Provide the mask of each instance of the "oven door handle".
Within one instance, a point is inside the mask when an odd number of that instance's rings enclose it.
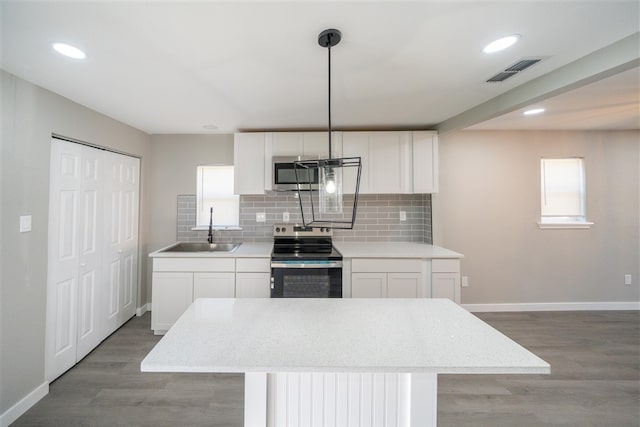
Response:
[[[271,268],[296,268],[303,269],[307,268],[309,269],[316,268],[314,269],[325,268],[342,268],[343,264],[342,261],[318,262],[303,262],[295,261],[291,262],[283,261],[271,261]]]

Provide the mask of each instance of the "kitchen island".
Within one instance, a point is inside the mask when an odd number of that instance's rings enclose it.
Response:
[[[547,363],[449,300],[441,299],[197,299],[140,364],[143,372],[226,372],[245,373],[245,426],[350,425],[435,426],[437,409],[437,374],[546,374],[551,370]]]

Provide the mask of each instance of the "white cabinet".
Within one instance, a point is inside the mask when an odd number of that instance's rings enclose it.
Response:
[[[448,298],[460,304],[460,263],[459,259],[434,259],[432,262],[432,287],[431,298]]]
[[[238,258],[236,261],[236,274],[235,297],[240,298],[270,298],[270,258]]]
[[[152,316],[151,327],[156,334],[164,334],[196,298],[223,298],[235,296],[235,258],[210,258],[200,257],[198,258],[154,258],[153,263],[152,286]]]
[[[188,307],[193,300],[193,273],[187,272],[154,272],[152,275],[153,291],[152,314],[152,329],[159,331],[165,331],[169,329]]]
[[[234,136],[234,194],[264,194],[265,188],[265,133],[236,133]]]
[[[216,272],[210,273],[200,272],[198,273],[194,273],[193,280],[193,300],[200,298],[233,298],[235,295],[235,274],[230,272]]]
[[[381,132],[332,132],[332,157],[362,157],[362,166],[360,194],[434,193],[438,191],[438,137],[436,131],[383,131]],[[300,156],[305,159],[324,158],[328,156],[328,132],[268,132],[266,133],[238,133],[234,134],[235,194],[264,194],[264,190],[272,190],[272,156]],[[353,181],[355,172],[351,167],[345,171],[347,183]]]
[[[438,136],[436,131],[413,131],[412,140],[413,188],[413,193],[437,193],[439,188],[438,173]]]
[[[343,132],[343,152],[345,157],[362,157],[362,168],[360,192],[364,194],[412,193],[411,132],[401,131],[399,132]],[[355,172],[349,171],[350,175]],[[354,179],[350,177],[346,179]]]
[[[426,296],[429,285],[426,273],[427,261],[418,259],[374,259],[352,259],[351,294],[353,298],[421,298]]]
[[[387,273],[356,273],[351,274],[351,290],[352,298],[382,298],[386,297],[387,291]]]

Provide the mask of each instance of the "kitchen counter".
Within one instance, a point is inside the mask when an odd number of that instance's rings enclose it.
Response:
[[[154,258],[200,258],[204,257],[215,258],[241,258],[245,257],[252,258],[270,258],[273,245],[273,242],[265,243],[249,243],[243,242],[235,251],[231,252],[162,252],[166,249],[174,245],[174,243],[149,254],[149,257]]]
[[[322,425],[324,419],[335,419],[337,424],[347,424],[347,420],[368,418],[374,424],[394,425],[437,426],[437,374],[546,374],[550,372],[549,364],[454,303],[444,299],[197,299],[140,364],[142,372],[245,372],[244,426],[297,425],[297,421],[310,425]],[[292,414],[296,422],[290,424]],[[394,414],[390,420],[385,414]]]
[[[224,299],[197,299],[187,310],[141,363],[141,371],[170,372],[242,372],[265,371],[363,372],[419,372],[469,374],[549,373],[549,365],[541,359],[451,301],[443,299]]]
[[[455,258],[459,259],[465,257],[461,254],[441,247],[428,244],[409,242],[334,242],[334,247],[342,254],[344,258],[414,258],[427,259],[450,258]]]

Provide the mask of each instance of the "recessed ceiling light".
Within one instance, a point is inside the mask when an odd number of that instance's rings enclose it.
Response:
[[[211,124],[206,124],[208,125],[204,125],[203,128],[209,130],[215,130],[219,128],[215,125]]]
[[[523,112],[523,115],[536,115],[544,112],[546,110],[543,108],[534,108],[536,109],[531,109]]]
[[[65,56],[75,59],[85,59],[87,55],[83,51],[75,47],[65,43],[61,43],[57,42],[52,45],[55,50],[59,53]]]
[[[488,53],[493,53],[507,48],[511,46],[517,42],[520,37],[520,34],[513,34],[496,40],[487,45],[483,50],[483,52]]]

